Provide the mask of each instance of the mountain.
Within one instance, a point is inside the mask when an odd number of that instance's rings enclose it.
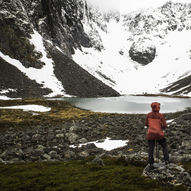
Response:
[[[105,24],[103,29],[93,21],[90,22],[99,33],[103,49],[98,51],[93,48],[82,48],[82,50],[76,50],[73,58],[79,65],[104,82],[108,85],[112,87],[121,94],[141,94],[150,93],[157,94],[162,93],[184,95],[191,95],[191,85],[189,80],[191,77],[191,43],[190,39],[191,31],[191,4],[185,4],[168,2],[160,7],[153,9],[147,9],[122,15],[113,12],[113,17],[110,17],[110,20],[105,20],[101,22]],[[88,23],[84,22],[85,27],[83,28],[87,29]],[[89,64],[89,60],[91,60],[91,65]],[[101,17],[104,18],[104,13]]]
[[[96,7],[89,4],[84,0],[43,0],[39,1],[35,0],[8,0],[6,1],[0,1],[0,77],[0,96],[5,95],[11,97],[30,97],[53,96],[59,95],[64,96],[72,95],[82,97],[109,96],[116,96],[122,94],[164,93],[173,94],[190,95],[191,89],[190,79],[191,77],[191,43],[190,39],[191,31],[191,4],[185,4],[168,2],[161,7],[154,9],[143,10],[126,14],[121,14],[114,10],[106,12],[100,10]]]
[[[0,90],[1,95],[6,95],[10,97],[26,97],[53,96],[59,95],[66,96],[70,95],[91,97],[96,96],[116,96],[120,94],[96,78],[89,73],[72,60],[72,55],[75,49],[83,47],[91,47],[91,41],[84,31],[81,21],[87,5],[85,1],[57,0],[53,1],[49,0],[36,1],[20,0],[11,0],[9,1],[0,1],[1,6],[0,15],[0,70]]]

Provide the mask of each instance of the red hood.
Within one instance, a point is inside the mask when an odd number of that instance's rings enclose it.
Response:
[[[156,102],[153,102],[151,105],[152,111],[155,112],[159,112],[160,110],[160,103]]]

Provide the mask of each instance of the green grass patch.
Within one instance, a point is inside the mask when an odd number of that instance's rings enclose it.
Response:
[[[17,109],[0,109],[0,131],[6,129],[8,128],[6,127],[12,127],[16,128],[21,127],[25,127],[37,125],[41,125],[56,126],[60,124],[64,121],[71,121],[77,119],[86,118],[90,117],[95,114],[95,113],[79,109],[64,101],[53,101],[42,99],[23,99],[21,100],[8,100],[6,101],[0,100],[0,106],[3,107],[7,106],[24,105],[33,104],[42,105],[46,107],[50,107],[52,111],[46,112],[39,112],[25,111]],[[38,115],[33,115],[33,113],[38,113]]]
[[[183,168],[191,175],[191,161],[187,162],[186,162],[182,164]]]
[[[83,119],[87,120],[91,119],[94,120],[98,120],[107,117],[115,117],[117,118],[124,115],[126,116],[130,116],[131,118],[136,120],[138,116],[141,117],[146,117],[146,115],[142,114],[114,114],[97,112],[93,112],[81,109],[71,105],[70,103],[64,101],[52,100],[41,99],[37,98],[35,98],[31,99],[9,100],[0,100],[0,107],[8,106],[23,105],[33,104],[42,105],[46,107],[50,107],[52,111],[46,112],[36,112],[34,113],[38,113],[38,115],[33,115],[34,112],[29,111],[25,111],[16,109],[0,109],[0,131],[3,131],[10,127],[17,128],[22,128],[35,126],[39,125],[55,127],[56,126],[62,125],[64,121],[82,120]],[[166,119],[172,119],[177,117],[183,113],[184,112],[175,112],[177,113],[173,113],[165,114]]]
[[[0,165],[0,190],[7,191],[37,191],[41,190],[46,191],[110,191],[137,191],[141,190],[154,191],[180,191],[186,190],[183,186],[179,186],[175,187],[171,185],[167,184],[163,184],[157,181],[152,180],[141,176],[144,167],[137,167],[130,164],[124,163],[122,159],[114,159],[108,158],[104,160],[105,166],[101,166],[96,164],[91,163],[87,160],[81,161],[59,162],[33,163],[18,164]]]

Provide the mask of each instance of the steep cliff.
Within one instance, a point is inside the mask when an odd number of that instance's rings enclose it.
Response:
[[[92,76],[85,70],[80,68],[76,63],[72,61],[72,54],[74,53],[74,49],[84,47],[92,47],[93,45],[92,41],[84,31],[82,21],[86,18],[90,18],[86,1],[80,0],[75,1],[73,0],[43,0],[39,1],[25,0],[10,0],[6,1],[1,1],[0,20],[0,43],[1,69],[0,94],[5,94],[6,90],[10,88],[13,89],[12,84],[14,81],[14,95],[11,96],[20,97],[41,96],[51,92],[50,96],[70,94],[80,96],[112,96],[119,95],[117,92]],[[17,75],[17,73],[21,73],[23,79],[27,79],[28,83],[22,80],[23,87],[19,86],[21,78],[17,78],[17,81],[11,77]],[[30,88],[34,90],[37,86],[36,95],[34,91],[30,91]],[[9,71],[6,76],[2,73],[5,71]],[[67,67],[69,62],[74,67]],[[70,77],[69,82],[66,76]],[[13,70],[8,70],[10,66]],[[27,85],[30,81],[30,86]],[[42,79],[39,78],[41,74]],[[28,91],[24,88],[27,87]],[[5,83],[8,78],[9,80]]]

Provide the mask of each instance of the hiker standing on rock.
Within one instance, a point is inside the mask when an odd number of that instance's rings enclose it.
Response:
[[[164,158],[165,164],[168,164],[169,162],[169,158],[167,144],[166,140],[164,137],[164,131],[163,131],[166,127],[166,121],[163,115],[159,112],[160,108],[160,103],[156,102],[155,102],[151,104],[152,112],[148,113],[146,119],[146,124],[145,124],[148,128],[147,133],[147,137],[149,149],[148,154],[149,159],[148,160],[149,163],[151,168],[153,168],[154,159],[153,157],[155,144],[158,142],[162,147],[163,151]]]

